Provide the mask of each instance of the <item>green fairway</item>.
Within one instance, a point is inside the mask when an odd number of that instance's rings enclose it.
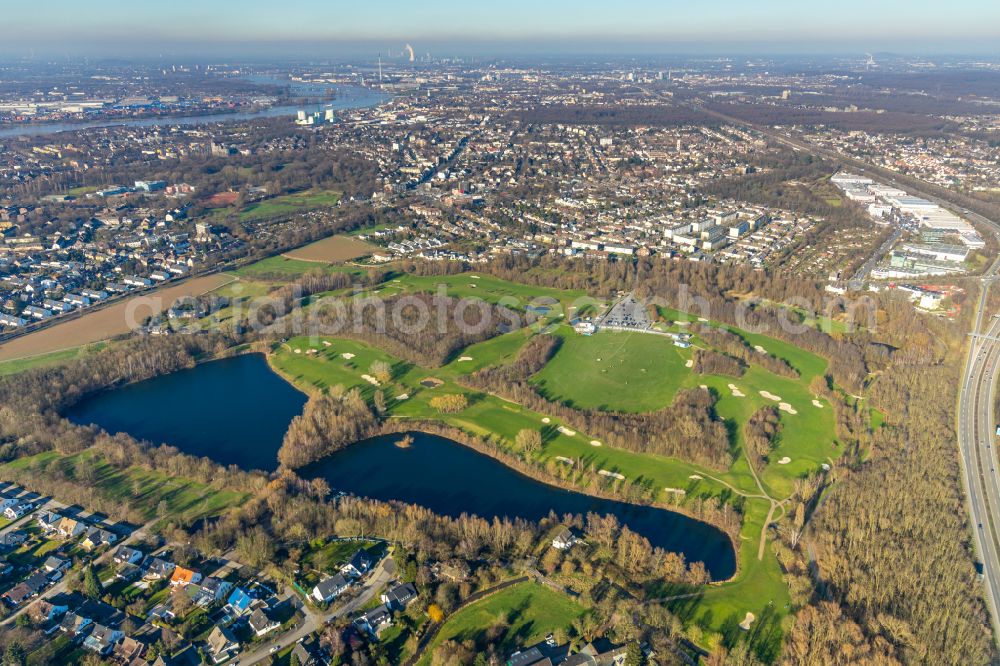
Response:
[[[567,597],[534,582],[525,582],[513,586],[459,610],[446,620],[419,663],[423,665],[431,663],[430,657],[435,647],[448,640],[462,641],[475,639],[492,626],[500,622],[508,626],[502,649],[507,652],[539,642],[549,634],[559,629],[568,629],[574,620],[585,613],[585,609]]]
[[[570,327],[560,327],[557,332],[563,339],[562,346],[542,371],[533,376],[532,381],[548,399],[564,403],[575,408],[636,412],[652,411],[670,405],[677,390],[691,373],[684,365],[691,353],[674,346],[669,338],[657,335],[612,331],[602,331],[592,336],[577,335]]]
[[[311,190],[273,197],[247,206],[240,213],[240,221],[253,221],[262,220],[305,212],[320,208],[336,206],[341,197],[341,193],[335,191],[321,190]]]

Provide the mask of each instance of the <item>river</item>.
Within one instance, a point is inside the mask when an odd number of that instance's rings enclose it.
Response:
[[[370,107],[386,101],[389,97],[381,92],[362,87],[341,85],[335,87],[337,96],[333,99],[311,104],[281,105],[266,107],[250,111],[226,113],[212,113],[188,116],[164,116],[130,119],[112,119],[76,122],[61,122],[41,124],[25,124],[0,126],[0,138],[24,136],[40,136],[84,129],[116,127],[188,126],[220,122],[230,122],[261,118],[293,116],[301,109],[316,110],[325,108],[346,109]],[[304,96],[313,96],[316,87],[285,81],[279,82],[286,85],[293,84],[292,89]]]

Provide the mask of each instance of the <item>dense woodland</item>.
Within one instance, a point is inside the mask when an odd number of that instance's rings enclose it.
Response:
[[[798,380],[800,373],[785,360],[777,357],[770,353],[755,350],[745,339],[735,333],[721,328],[699,324],[693,328],[701,338],[713,347],[722,350],[727,357],[737,360],[744,366],[753,363],[776,375]],[[696,354],[695,361],[696,365],[700,362]],[[741,373],[733,376],[740,376]]]
[[[425,367],[437,367],[447,362],[461,349],[508,331],[524,318],[506,308],[479,302],[476,307],[467,307],[462,300],[436,294],[412,294],[387,298],[356,299],[344,309],[331,302],[329,307],[322,307],[317,320],[325,333],[348,336],[383,349],[390,354]]]
[[[298,468],[375,434],[378,428],[378,420],[356,389],[341,395],[329,393],[313,395],[307,403],[302,414],[294,418],[287,431],[281,448],[278,453],[280,464],[293,469]]]

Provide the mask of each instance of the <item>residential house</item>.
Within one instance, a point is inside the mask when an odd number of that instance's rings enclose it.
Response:
[[[337,574],[321,581],[312,589],[312,596],[318,601],[324,603],[328,603],[341,594],[350,586],[350,582],[341,574]]]
[[[85,633],[93,623],[91,619],[75,612],[67,612],[60,623],[60,630],[67,634],[71,638],[77,638]]]
[[[34,506],[29,502],[16,502],[15,504],[8,506],[3,510],[3,514],[7,519],[12,521],[20,518],[30,511]]]
[[[90,633],[85,639],[83,643],[84,647],[102,656],[110,654],[115,644],[124,637],[124,633],[120,630],[105,626],[106,625],[96,624]]]
[[[40,625],[45,625],[55,620],[60,617],[68,611],[69,607],[59,595],[57,595],[49,599],[41,599],[29,607],[28,614],[35,624]]]
[[[132,664],[145,663],[141,659],[147,648],[146,644],[129,636],[125,636],[115,644],[113,650],[113,660],[118,663],[131,666]]]
[[[18,499],[13,496],[9,495],[0,495],[0,511],[5,511],[9,507],[13,506],[20,503]]]
[[[56,531],[59,537],[67,539],[74,538],[85,532],[87,525],[81,521],[67,517],[62,517],[57,524]]]
[[[0,550],[10,550],[18,547],[24,543],[27,539],[27,534],[20,530],[13,530],[0,535]]]
[[[36,572],[20,583],[5,593],[2,598],[12,605],[17,606],[29,599],[35,596],[46,587],[49,581],[46,575],[41,572]]]
[[[43,566],[47,572],[58,572],[60,573],[70,568],[72,563],[69,559],[53,555],[46,559]]]
[[[116,570],[115,578],[127,582],[132,582],[137,580],[141,577],[142,571],[138,565],[129,563],[125,563]]]
[[[228,629],[218,626],[214,626],[206,641],[206,645],[208,654],[212,659],[214,663],[220,663],[234,656],[238,650],[239,644],[234,635]]]
[[[151,580],[157,580],[170,577],[176,566],[171,562],[152,556],[148,556],[144,562],[145,573],[144,578]]]
[[[200,573],[178,566],[174,568],[170,577],[169,584],[175,587],[179,586],[183,587],[192,584],[199,584],[203,577]]]
[[[206,606],[214,602],[223,600],[233,587],[232,583],[213,577],[209,577],[202,580],[200,584],[188,586],[189,590],[193,590],[192,599],[197,605]]]
[[[300,666],[318,666],[322,663],[320,660],[317,642],[308,638],[295,644],[291,654],[297,659]]]
[[[577,653],[570,656],[563,662],[563,666],[622,666],[625,662],[627,651],[626,647],[622,646],[616,647],[604,638],[587,645]]]
[[[119,565],[126,564],[137,564],[143,559],[144,555],[140,550],[124,545],[122,545],[117,548],[113,557],[114,563]]]
[[[346,576],[356,578],[363,576],[371,567],[371,559],[367,552],[363,549],[358,549],[348,562],[341,567],[341,573]]]
[[[560,531],[558,535],[552,540],[552,546],[559,550],[568,550],[574,546],[579,540],[573,533],[571,529],[567,527]]]
[[[410,602],[416,599],[417,595],[417,591],[415,587],[412,583],[403,583],[387,589],[381,596],[382,602],[391,609],[396,610],[404,610]]]
[[[226,608],[229,613],[238,616],[248,613],[254,598],[242,588],[236,587],[227,599]]]
[[[86,530],[86,534],[81,544],[84,549],[88,551],[93,551],[105,545],[113,545],[118,539],[118,535],[112,532],[96,527],[91,527]]]
[[[58,528],[58,523],[62,520],[62,516],[57,513],[46,511],[40,511],[36,516],[37,525],[46,533],[55,532]]]
[[[373,635],[378,636],[380,632],[391,625],[392,621],[391,611],[384,603],[355,619],[355,625],[368,631]]]
[[[263,609],[259,608],[252,612],[249,618],[248,623],[250,627],[258,638],[278,628],[280,624],[272,619],[265,613]]]
[[[14,567],[4,556],[0,556],[0,577],[5,576],[13,571]]]

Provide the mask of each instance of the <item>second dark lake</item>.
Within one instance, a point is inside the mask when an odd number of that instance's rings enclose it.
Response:
[[[299,471],[304,478],[323,477],[333,489],[384,501],[397,500],[426,507],[438,514],[455,517],[465,512],[489,519],[506,516],[536,521],[554,511],[557,515],[594,513],[615,515],[621,524],[644,536],[654,545],[669,551],[683,553],[688,562],[702,561],[715,581],[727,579],[735,573],[735,554],[729,538],[719,529],[681,514],[662,509],[598,498],[546,484],[525,476],[494,459],[446,438],[414,432],[411,446],[403,449],[396,445],[403,435],[387,435],[357,443]]]

